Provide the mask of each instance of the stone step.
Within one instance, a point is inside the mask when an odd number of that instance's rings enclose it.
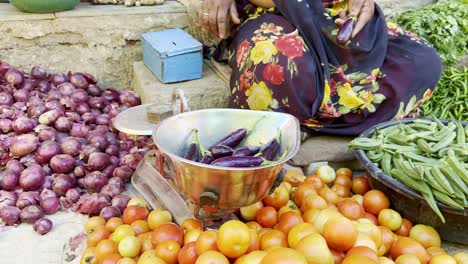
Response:
[[[153,73],[141,61],[133,63],[133,79],[131,85],[131,89],[138,93],[142,100],[142,104],[153,103],[169,107],[172,93],[174,88],[182,88],[188,100],[189,106],[192,110],[211,108],[223,108],[227,107],[228,103],[229,92],[228,87],[223,79],[221,79],[205,62],[203,73],[203,78],[197,80],[168,84],[161,83]]]

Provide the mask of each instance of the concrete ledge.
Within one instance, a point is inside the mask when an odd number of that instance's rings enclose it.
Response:
[[[54,14],[34,14],[24,13],[20,11],[12,5],[9,3],[0,3],[0,22],[7,21],[13,21],[32,20],[53,19],[55,18]]]

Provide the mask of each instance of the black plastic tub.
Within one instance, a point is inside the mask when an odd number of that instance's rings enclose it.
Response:
[[[404,217],[415,223],[433,226],[439,233],[442,239],[446,241],[468,245],[468,210],[454,209],[440,203],[437,203],[447,223],[443,224],[437,215],[433,211],[425,201],[423,197],[405,185],[387,175],[378,167],[371,162],[363,150],[354,150],[357,158],[365,167],[369,175],[369,182],[373,189],[378,189],[385,193],[391,201],[392,208],[396,210]],[[359,137],[371,137],[376,129],[381,129],[402,123],[412,123],[414,119],[404,119],[397,121],[388,121],[375,126],[363,132]],[[447,124],[449,120],[440,120],[442,123]],[[463,122],[464,127],[468,122]]]

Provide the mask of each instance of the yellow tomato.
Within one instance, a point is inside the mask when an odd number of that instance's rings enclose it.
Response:
[[[158,210],[154,210],[148,214],[148,225],[151,230],[153,230],[155,229],[162,224],[168,223],[172,222],[172,216],[168,211],[159,209]]]
[[[434,256],[431,258],[429,263],[432,264],[457,264],[457,260],[454,258],[448,255],[436,255],[438,256]]]
[[[146,208],[148,207],[147,202],[143,199],[139,197],[133,197],[135,198],[131,198],[127,204],[127,207],[134,205],[141,207]]]

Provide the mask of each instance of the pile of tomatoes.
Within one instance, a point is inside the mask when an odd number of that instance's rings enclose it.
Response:
[[[149,212],[145,201],[139,198],[130,199],[121,219],[116,217],[106,220],[99,216],[90,218],[86,225],[88,247],[80,259],[82,264],[225,264],[233,263],[238,264],[373,264],[377,263],[416,264],[468,264],[468,254],[461,252],[450,257],[441,246],[440,236],[433,227],[422,225],[415,225],[390,208],[390,203],[385,194],[377,190],[371,190],[366,177],[352,178],[352,173],[349,169],[343,168],[336,171],[326,165],[318,169],[315,175],[306,177],[293,171],[288,171],[284,182],[271,194],[266,197],[262,201],[240,209],[236,214],[244,221],[232,220],[225,223],[217,231],[204,229],[198,220],[186,219],[181,226],[174,224],[170,212],[163,210],[156,210]]]

